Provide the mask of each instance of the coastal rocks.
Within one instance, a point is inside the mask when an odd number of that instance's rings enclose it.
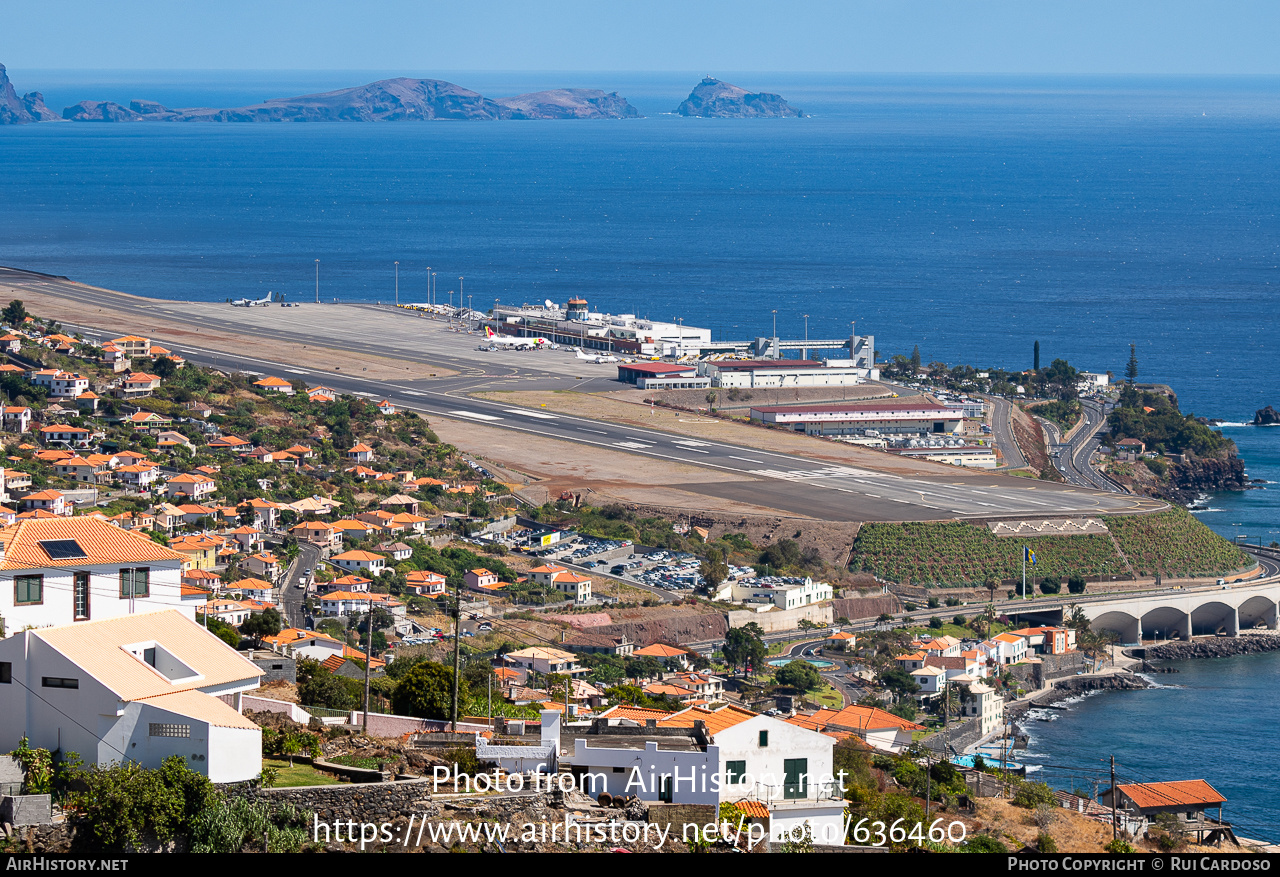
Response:
[[[24,124],[56,117],[45,108],[42,96],[38,93],[31,93],[19,98],[7,75],[5,66],[0,63],[0,124]]]
[[[45,105],[44,98],[40,92],[31,92],[22,97],[21,102],[33,121],[50,121],[59,120],[59,116]]]
[[[1280,412],[1277,412],[1270,404],[1264,408],[1257,411],[1253,420],[1253,425],[1276,425],[1280,424]]]
[[[713,118],[765,118],[802,117],[803,113],[786,102],[780,95],[769,93],[749,93],[744,89],[707,76],[696,86],[688,97],[677,109],[678,114],[688,117]]]
[[[1091,676],[1085,675],[1057,680],[1054,684],[1054,692],[1059,695],[1054,700],[1061,700],[1085,691],[1108,690],[1143,690],[1153,687],[1148,681],[1133,675],[1120,673],[1116,674]]]
[[[1144,657],[1148,660],[1177,660],[1224,657],[1249,654],[1256,654],[1280,650],[1280,636],[1245,634],[1237,637],[1217,637],[1187,642],[1172,642],[1146,649]]]
[[[1224,458],[1220,457],[1188,459],[1172,468],[1169,481],[1170,485],[1176,493],[1171,497],[1181,502],[1193,501],[1197,494],[1224,491],[1241,491],[1247,489],[1248,482],[1243,461],[1233,454]]]
[[[639,118],[639,111],[615,92],[607,93],[598,89],[565,88],[520,95],[509,98],[500,98],[495,102],[508,111],[510,119],[620,119]]]

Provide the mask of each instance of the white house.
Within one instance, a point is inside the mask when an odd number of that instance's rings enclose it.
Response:
[[[0,689],[5,707],[0,713],[0,747],[14,747],[24,735],[32,746],[78,752],[87,764],[104,765],[129,761],[157,769],[166,757],[179,755],[189,768],[220,783],[252,780],[262,772],[261,730],[221,697],[238,705],[242,692],[258,688],[262,671],[176,609],[34,630],[0,641]]]
[[[24,519],[0,531],[0,610],[6,635],[12,635],[28,627],[49,627],[93,619],[98,620],[180,606],[183,555],[134,532],[117,527],[98,517]],[[180,608],[191,619],[195,612],[187,605]]]
[[[977,719],[982,738],[1001,730],[1004,723],[1004,701],[994,689],[975,680],[968,683],[968,696],[962,698],[963,715]]]
[[[352,550],[331,557],[332,562],[343,570],[351,573],[363,571],[376,577],[385,569],[386,561],[385,556],[362,550]]]
[[[855,705],[850,705],[839,711],[824,708],[811,715],[796,715],[787,722],[814,731],[851,731],[871,747],[885,752],[900,753],[911,746],[913,732],[923,730],[923,726],[874,707]]]
[[[634,795],[645,801],[712,805],[750,799],[768,809],[772,836],[780,839],[793,829],[808,825],[816,844],[843,845],[845,833],[843,818],[845,802],[833,769],[834,738],[770,717],[731,706],[714,711],[693,707],[657,721],[658,727],[690,729],[687,737],[610,735],[602,728],[602,745],[593,746],[592,735],[577,738],[571,758],[573,773],[580,776],[588,794]]]

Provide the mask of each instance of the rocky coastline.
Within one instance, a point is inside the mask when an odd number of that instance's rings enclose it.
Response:
[[[1052,689],[1035,698],[1010,707],[1008,711],[1008,717],[1013,720],[1019,720],[1030,710],[1052,707],[1086,692],[1108,690],[1144,690],[1154,687],[1152,683],[1142,677],[1129,672],[1077,676],[1056,680]]]
[[[1245,634],[1235,637],[1215,637],[1195,640],[1188,642],[1171,642],[1145,649],[1145,660],[1180,660],[1227,657],[1242,655],[1257,654],[1280,650],[1280,636],[1261,634]]]

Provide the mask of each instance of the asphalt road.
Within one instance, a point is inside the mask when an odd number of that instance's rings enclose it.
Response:
[[[387,398],[398,406],[432,417],[447,418],[738,475],[741,480],[680,483],[679,489],[833,521],[894,521],[1109,514],[1158,510],[1165,504],[1135,497],[1101,493],[1069,485],[971,472],[910,477],[682,436],[674,414],[669,429],[629,426],[466,397],[466,393],[483,387],[515,389],[580,388],[595,382],[616,388],[614,366],[583,362],[562,351],[480,353],[474,350],[480,338],[451,332],[436,321],[408,312],[393,312],[374,306],[275,308],[247,308],[138,299],[56,278],[0,269],[0,282],[82,301],[87,315],[100,306],[118,315],[124,300],[152,316],[190,323],[194,312],[202,325],[255,335],[268,323],[273,337],[332,349],[337,334],[344,348],[410,361],[440,363],[460,371],[456,377],[395,382],[370,379],[344,372],[302,368],[274,359],[266,338],[259,356],[244,356],[186,343],[178,352],[196,364],[327,384],[342,392],[373,399]],[[88,325],[63,325],[87,336],[113,335],[118,329]],[[339,327],[331,323],[338,316],[346,321]]]
[[[1014,469],[1025,467],[1027,463],[1013,434],[1011,423],[1012,405],[1007,399],[994,396],[982,396],[982,398],[994,407],[991,419],[993,440],[1003,457],[1007,468]]]

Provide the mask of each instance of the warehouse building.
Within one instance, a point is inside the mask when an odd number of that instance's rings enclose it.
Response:
[[[922,397],[902,399],[815,405],[752,407],[749,416],[754,420],[786,427],[795,431],[813,435],[877,435],[886,436],[943,434],[960,432],[963,422],[963,413]]]
[[[762,389],[762,388],[852,386],[866,382],[869,370],[848,365],[835,365],[818,360],[796,359],[772,359],[768,360],[732,360],[706,361],[699,364],[700,373],[710,378],[712,385],[716,387]]]

